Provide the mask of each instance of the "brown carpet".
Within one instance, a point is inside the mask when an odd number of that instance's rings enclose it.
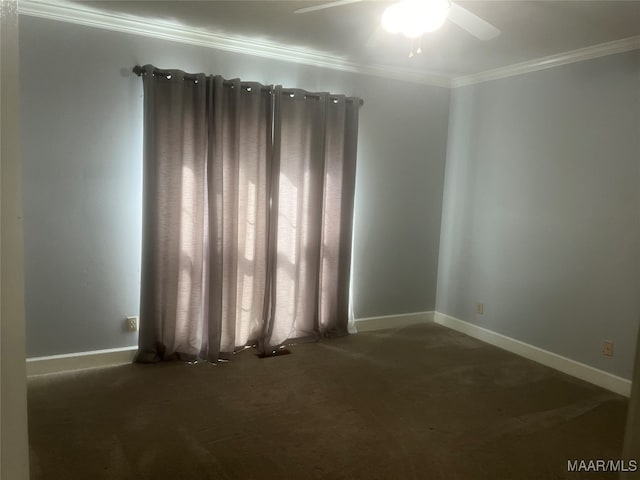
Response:
[[[131,365],[30,378],[28,390],[32,479],[60,480],[137,479],[165,480],[232,479],[407,479],[452,480],[583,479],[617,478],[616,474],[567,472],[567,459],[619,459],[628,400],[624,398],[434,324],[355,335],[318,343],[293,346],[291,355],[259,360],[250,350],[236,355],[231,363],[221,365],[169,363],[152,365]]]

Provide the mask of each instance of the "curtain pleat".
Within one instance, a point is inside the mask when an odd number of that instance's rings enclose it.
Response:
[[[215,362],[246,345],[258,344],[260,352],[267,353],[288,341],[347,333],[349,280],[358,114],[358,103],[324,93],[310,95],[301,90],[286,90],[201,74],[187,78],[178,70],[155,76],[153,66],[144,66],[144,96],[143,248],[139,348],[136,361],[147,362],[176,358],[191,360],[200,358]]]
[[[221,77],[215,77],[212,85],[210,113],[211,125],[209,166],[207,178],[209,189],[209,242],[211,253],[208,263],[210,270],[208,285],[209,297],[209,352],[207,358],[212,361],[228,356],[235,348],[256,341],[261,333],[266,279],[266,268],[268,189],[268,161],[271,142],[271,95],[258,84],[242,85],[238,79],[226,85]]]
[[[144,120],[143,241],[139,347],[137,359],[141,361],[155,361],[166,356],[181,356],[187,359],[197,358],[201,351],[203,315],[202,292],[206,253],[204,230],[204,205],[206,201],[205,162],[207,151],[207,132],[206,83],[204,74],[197,83],[183,80],[183,72],[172,71],[170,78],[152,75],[152,67],[147,66],[144,78]]]

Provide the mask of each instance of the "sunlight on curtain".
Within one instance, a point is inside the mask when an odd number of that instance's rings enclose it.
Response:
[[[227,81],[218,76],[190,75],[176,70],[160,71],[149,65],[144,67],[144,208],[140,335],[137,362],[176,358],[192,360],[203,358],[216,363],[244,346],[259,343],[264,353],[290,340],[316,338],[323,335],[346,334],[349,316],[349,279],[358,105],[339,96],[332,100],[328,93],[310,94],[298,89],[283,95],[282,90],[237,80]]]

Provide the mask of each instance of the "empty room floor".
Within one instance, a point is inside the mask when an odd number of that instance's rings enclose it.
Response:
[[[403,479],[456,480],[617,478],[615,474],[567,472],[568,459],[620,459],[627,406],[625,398],[435,324],[420,325],[366,333],[291,347],[292,355],[258,359],[251,349],[238,354],[230,363],[189,365],[178,362],[149,365],[130,365],[29,378],[28,397],[32,479],[155,479]]]

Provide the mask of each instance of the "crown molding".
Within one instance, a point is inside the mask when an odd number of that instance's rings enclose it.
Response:
[[[640,49],[640,36],[635,36],[604,43],[557,54],[511,65],[474,74],[456,77],[451,80],[451,87],[453,88],[505,78],[537,71],[586,60],[593,59],[604,56]]]
[[[404,81],[431,86],[446,88],[453,88],[505,78],[617,53],[640,49],[640,36],[636,36],[561,53],[473,74],[454,77],[439,73],[425,72],[391,66],[362,64],[321,52],[299,47],[291,47],[259,40],[218,34],[164,21],[150,21],[144,18],[107,12],[91,8],[83,4],[76,4],[63,0],[19,0],[18,9],[20,14],[161,39],[237,53],[263,57],[293,63]]]
[[[132,34],[145,36],[226,51],[256,56],[283,61],[348,72],[388,78],[437,87],[450,88],[452,79],[445,75],[379,65],[367,65],[354,62],[347,59],[329,55],[325,53],[299,47],[291,47],[259,40],[218,34],[163,21],[150,21],[143,18],[97,10],[81,4],[75,4],[61,0],[20,0],[18,8],[19,14]]]

